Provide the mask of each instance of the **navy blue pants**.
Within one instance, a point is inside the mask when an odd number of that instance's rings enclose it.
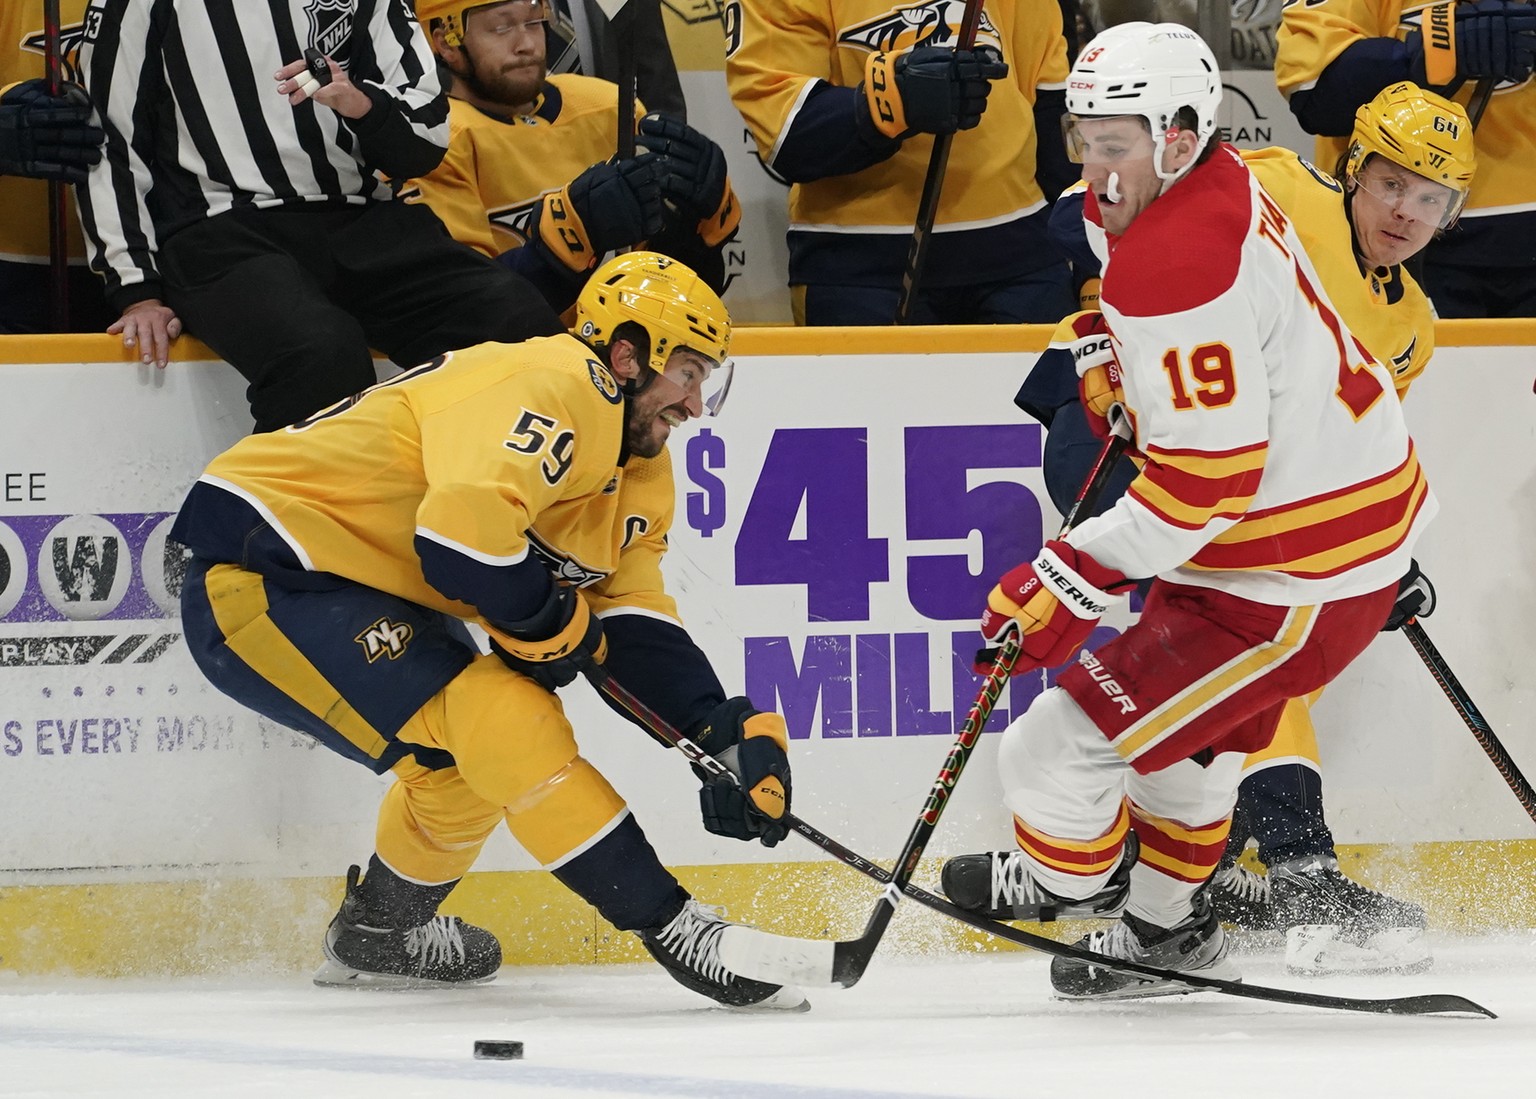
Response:
[[[282,637],[264,644],[264,667],[256,670],[238,655],[239,634],[217,620],[208,595],[209,562],[195,557],[189,564],[182,591],[183,627],[195,662],[214,686],[240,703],[282,725],[306,733],[334,751],[383,774],[408,753],[433,770],[454,766],[449,752],[395,741],[396,733],[421,707],[469,664],[475,654],[461,626],[440,613],[343,579],[304,573],[305,588],[294,589],[266,580],[245,596],[254,612],[258,601],[265,604],[263,619],[247,628],[277,631]]]

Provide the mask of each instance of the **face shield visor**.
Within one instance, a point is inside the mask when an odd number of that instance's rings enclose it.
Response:
[[[662,376],[682,390],[687,395],[689,406],[701,408],[701,415],[711,417],[719,415],[729,394],[734,372],[734,360],[728,357],[721,362],[691,348],[681,348],[670,358]]]
[[[701,397],[706,416],[719,416],[729,394],[734,374],[734,360],[728,357],[714,365],[701,388]]]
[[[1145,119],[1141,115],[1104,116],[1083,116],[1068,114],[1063,116],[1062,127],[1067,152],[1074,163],[1112,167],[1152,157],[1155,150],[1155,144]]]
[[[1354,175],[1354,181],[1361,189],[1397,215],[1439,229],[1445,229],[1455,221],[1466,201],[1467,193],[1429,179],[1374,154]]]
[[[527,34],[545,36],[548,30],[548,9],[543,0],[512,0],[508,2],[481,5],[471,10],[485,12],[477,25],[479,30],[500,39]]]

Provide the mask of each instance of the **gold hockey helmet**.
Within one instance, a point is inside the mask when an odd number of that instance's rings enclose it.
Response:
[[[510,0],[413,0],[417,20],[430,39],[431,21],[436,20],[443,22],[444,40],[449,47],[460,47],[463,42],[464,21],[470,11],[483,7],[495,6]],[[514,0],[538,9],[540,13],[539,18],[547,18],[546,0]]]
[[[654,252],[634,251],[617,256],[593,272],[577,299],[574,334],[595,348],[607,347],[619,325],[629,321],[640,325],[649,336],[649,367],[659,374],[664,373],[670,355],[684,346],[715,362],[703,401],[708,412],[715,415],[724,402],[732,371],[729,355],[731,324],[726,307],[712,288],[687,265]]]
[[[1385,88],[1357,111],[1344,171],[1346,180],[1353,180],[1370,155],[1378,155],[1454,192],[1439,220],[1439,228],[1448,228],[1455,222],[1465,204],[1476,167],[1473,130],[1469,117],[1460,105],[1405,80]]]

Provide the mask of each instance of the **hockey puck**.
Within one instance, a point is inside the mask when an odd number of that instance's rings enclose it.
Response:
[[[475,1040],[473,1048],[474,1059],[493,1059],[500,1060],[523,1059],[523,1043],[519,1041],[481,1040]]]

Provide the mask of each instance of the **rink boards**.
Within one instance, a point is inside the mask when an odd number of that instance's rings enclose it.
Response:
[[[163,373],[134,364],[107,337],[0,338],[0,384],[7,416],[0,461],[0,971],[196,971],[308,964],[339,893],[341,871],[371,851],[373,812],[385,782],[226,701],[203,682],[181,642],[176,610],[182,556],[164,533],[188,486],[211,456],[249,431],[241,378],[192,344]],[[667,577],[689,626],[729,687],[784,712],[793,738],[796,812],[876,861],[899,850],[976,689],[968,667],[975,613],[995,575],[1029,555],[1060,523],[1040,481],[1041,430],[1011,402],[1048,329],[741,330],[736,381],[725,416],[674,433],[678,497]],[[1408,416],[1442,510],[1417,554],[1441,601],[1426,628],[1518,763],[1536,775],[1535,690],[1527,671],[1536,640],[1536,586],[1529,567],[1536,481],[1536,323],[1454,322],[1440,325],[1441,350],[1409,399]],[[1439,927],[1536,925],[1536,830],[1403,639],[1385,635],[1327,692],[1317,710],[1330,819],[1343,853],[1368,879],[1426,903]],[[873,886],[796,839],[769,851],[710,837],[699,827],[691,772],[579,688],[565,698],[584,750],[629,800],[658,850],[702,896],[775,929],[810,935],[852,935],[874,901]],[[449,908],[498,931],[511,962],[629,959],[635,951],[498,834]],[[1002,845],[1011,834],[991,766],[997,736],[985,736],[929,850],[931,856]],[[987,728],[995,733],[1046,684],[1040,675],[1017,678]],[[906,919],[911,944],[949,947],[959,941],[934,919]]]

